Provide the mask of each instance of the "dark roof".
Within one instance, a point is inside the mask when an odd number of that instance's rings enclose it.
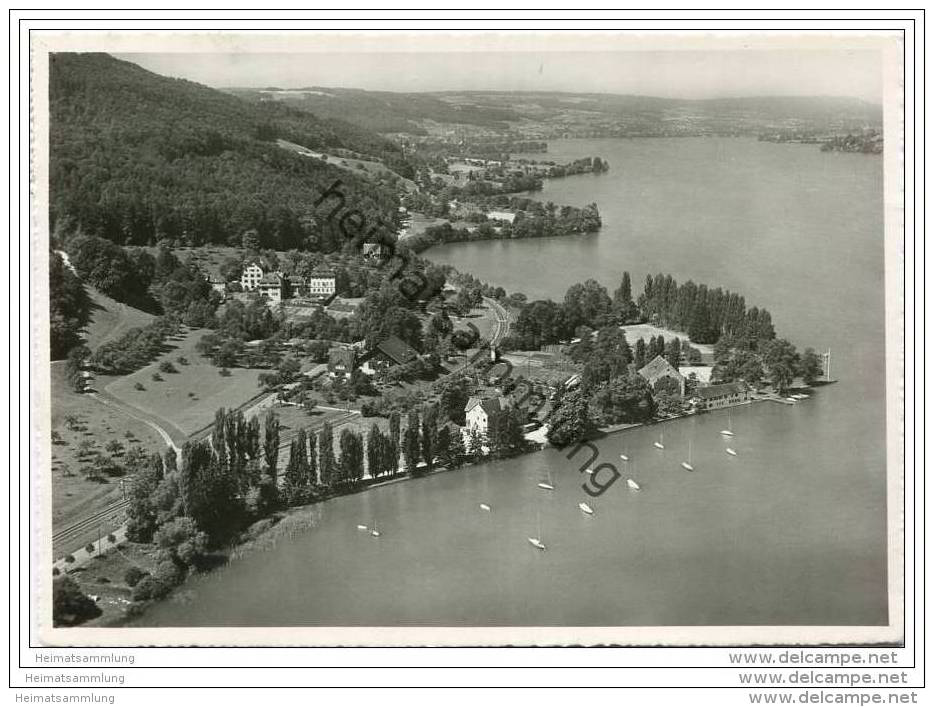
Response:
[[[375,349],[398,364],[403,364],[412,360],[418,356],[417,351],[411,346],[396,336],[390,336],[377,344]]]
[[[259,285],[270,285],[281,286],[282,280],[280,276],[274,273],[270,273],[264,275],[258,282]]]
[[[465,412],[468,412],[479,404],[488,415],[494,415],[504,411],[507,406],[505,400],[499,397],[482,399],[475,397],[471,397],[468,401],[465,407]]]
[[[670,376],[680,378],[684,378],[663,356],[659,355],[638,371],[639,375],[648,380],[652,381],[665,376]]]
[[[349,370],[353,368],[355,359],[355,353],[353,349],[346,349],[336,348],[329,351],[328,369],[332,370],[338,366],[342,366]]]
[[[330,270],[315,270],[310,274],[309,278],[332,278],[336,277],[335,272]]]
[[[736,382],[737,383],[729,383],[713,385],[699,388],[695,392],[695,396],[702,399],[709,399],[726,395],[734,395],[743,393],[747,388],[744,384]]]

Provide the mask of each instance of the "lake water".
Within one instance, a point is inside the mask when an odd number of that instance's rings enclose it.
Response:
[[[794,407],[762,402],[732,411],[733,440],[727,443],[717,433],[726,426],[726,411],[624,432],[598,440],[599,462],[612,461],[643,486],[633,493],[620,481],[594,502],[595,516],[580,513],[583,451],[571,462],[555,450],[387,486],[315,506],[315,528],[193,581],[135,623],[150,626],[431,625],[879,625],[887,623],[884,403],[882,164],[878,157],[822,153],[814,146],[776,145],[744,139],[581,140],[552,142],[549,158],[562,161],[594,154],[610,160],[611,172],[550,181],[537,197],[575,205],[597,201],[605,224],[599,233],[583,237],[449,245],[428,251],[428,257],[533,297],[561,298],[568,285],[592,277],[615,289],[623,270],[630,270],[636,292],[649,271],[738,290],[748,303],[768,308],[779,333],[799,345],[833,350],[834,377],[841,380]],[[383,533],[378,540],[356,530],[356,524],[376,522]],[[680,469],[692,436],[694,474]],[[548,552],[535,551],[525,539],[542,533]],[[549,473],[557,489],[546,493],[535,485]],[[479,511],[481,501],[493,505],[492,514]],[[665,451],[651,446],[664,433]],[[724,454],[729,443],[739,456]]]

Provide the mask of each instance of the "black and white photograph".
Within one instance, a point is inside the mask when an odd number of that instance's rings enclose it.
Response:
[[[36,34],[31,49],[33,120],[33,288],[47,318],[38,330],[30,375],[44,389],[31,465],[36,507],[41,638],[52,645],[544,646],[904,643],[904,377],[903,42],[898,33],[840,35],[559,33],[531,32],[216,33],[209,35]]]

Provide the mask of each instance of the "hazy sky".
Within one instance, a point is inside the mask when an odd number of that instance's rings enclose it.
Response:
[[[549,90],[575,92],[629,93],[665,97],[694,98],[777,95],[811,95],[850,96],[880,103],[882,99],[882,81],[879,52],[871,50],[753,50],[733,51],[653,51],[599,52],[499,51],[479,52],[241,53],[120,53],[115,56],[134,62],[156,73],[193,80],[213,87],[306,86],[341,87],[396,91],[481,90]]]

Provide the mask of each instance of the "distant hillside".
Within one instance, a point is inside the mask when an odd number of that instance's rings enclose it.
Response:
[[[450,103],[435,95],[416,93],[398,93],[339,88],[335,89],[314,87],[288,90],[271,87],[262,89],[230,89],[231,93],[255,102],[287,104],[322,117],[338,118],[350,121],[369,130],[381,133],[399,133],[424,134],[423,121],[472,125],[482,127],[505,129],[507,122],[520,120],[520,115],[508,106],[485,107],[461,106]]]
[[[249,229],[258,231],[261,246],[280,250],[303,247],[331,250],[342,246],[343,237],[325,216],[335,204],[331,199],[315,211],[312,204],[334,180],[341,179],[349,207],[362,211],[369,225],[379,220],[391,225],[396,217],[397,201],[392,175],[382,174],[366,178],[278,147],[279,138],[324,151],[341,149],[379,159],[403,174],[406,165],[399,146],[369,131],[341,121],[321,119],[278,103],[254,104],[192,82],[163,77],[105,54],[53,54],[50,58],[50,216],[54,228],[65,234],[79,230],[124,244],[151,244],[165,238],[190,244],[235,242]]]
[[[544,137],[590,134],[628,136],[721,134],[756,135],[764,131],[793,129],[811,132],[845,133],[866,127],[881,128],[882,107],[857,99],[833,97],[753,97],[699,100],[660,98],[652,96],[547,92],[457,91],[426,93],[395,93],[331,88],[267,89],[236,89],[231,92],[254,101],[283,103],[324,116],[340,117],[379,133],[430,134],[433,124],[469,126],[477,130]]]

